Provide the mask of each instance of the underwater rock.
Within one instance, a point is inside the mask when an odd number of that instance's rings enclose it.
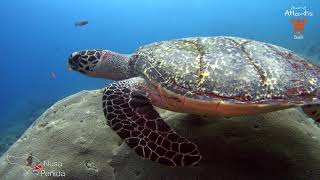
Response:
[[[6,152],[11,145],[23,134],[38,117],[50,107],[53,103],[52,101],[46,102],[44,102],[38,99],[30,99],[30,97],[25,97],[28,98],[22,101],[18,101],[17,103],[12,110],[8,112],[8,116],[4,117],[0,127],[0,156],[5,152]]]
[[[57,179],[57,176],[66,176],[62,179],[75,179],[79,180],[86,179],[128,180],[167,179],[183,180],[220,179],[305,179],[318,179],[320,175],[320,129],[298,109],[290,109],[253,116],[248,116],[228,118],[207,118],[157,109],[163,118],[181,134],[197,143],[203,157],[198,167],[171,168],[140,158],[106,125],[101,106],[101,98],[102,94],[98,91],[83,91],[58,102],[41,115],[24,134],[0,159],[0,180],[25,179],[39,179],[40,174],[42,179]]]
[[[27,179],[39,179],[39,175],[43,179],[57,179],[57,176],[65,175],[64,179],[98,179],[103,177],[103,179],[113,179],[113,170],[107,161],[110,161],[114,150],[121,142],[117,135],[113,133],[105,123],[104,115],[101,109],[101,94],[97,94],[94,90],[93,92],[82,91],[82,92],[66,98],[56,103],[40,116],[21,137],[0,159],[0,180]],[[32,173],[36,165],[40,164],[45,172],[51,174],[38,174]],[[31,153],[33,161],[32,166],[27,166],[26,160]]]

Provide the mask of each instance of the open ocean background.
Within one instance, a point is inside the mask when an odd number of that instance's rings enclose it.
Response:
[[[66,64],[67,57],[74,51],[85,49],[108,49],[122,53],[133,53],[139,46],[157,41],[194,36],[210,36],[223,35],[244,37],[276,44],[292,50],[301,55],[306,56],[316,63],[320,63],[320,1],[316,0],[297,1],[289,0],[267,0],[263,1],[245,0],[226,0],[222,1],[202,0],[75,0],[0,0],[0,79],[1,85],[0,94],[0,155],[10,146],[43,111],[55,102],[60,99],[80,91],[101,88],[111,82],[107,80],[88,78],[77,73],[68,71]],[[293,40],[293,27],[290,23],[291,17],[284,16],[284,11],[292,6],[306,6],[308,11],[313,12],[314,16],[308,17],[303,40]],[[75,27],[73,23],[84,18],[90,22],[87,26]],[[56,79],[51,75],[55,73]]]

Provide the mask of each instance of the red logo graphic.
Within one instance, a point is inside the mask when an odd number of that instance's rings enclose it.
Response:
[[[299,16],[297,19],[293,18],[291,19],[290,24],[292,24],[293,22],[294,28],[294,32],[301,31],[299,32],[304,33],[304,26],[307,22],[307,20],[308,19],[304,18],[301,20],[300,20]]]
[[[42,169],[42,166],[40,165],[36,165],[35,168],[35,170],[39,170],[38,171]]]

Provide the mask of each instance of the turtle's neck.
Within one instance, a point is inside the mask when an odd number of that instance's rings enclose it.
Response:
[[[105,51],[105,52],[102,56],[101,60],[99,62],[96,66],[91,76],[116,80],[121,80],[128,79],[132,77],[134,77],[132,68],[129,64],[130,59],[131,55],[118,54],[118,53],[113,52],[109,51]]]

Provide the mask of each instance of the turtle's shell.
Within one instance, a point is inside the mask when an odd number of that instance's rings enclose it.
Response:
[[[191,98],[213,100],[222,100],[233,103],[262,103],[279,102],[302,103],[318,101],[320,96],[320,70],[319,66],[312,64],[303,58],[284,48],[263,42],[241,38],[220,36],[222,37],[200,37],[180,39],[158,42],[141,47],[136,52],[141,56],[135,65],[135,69],[144,77],[151,82],[158,84],[160,87],[180,95],[184,95]]]

